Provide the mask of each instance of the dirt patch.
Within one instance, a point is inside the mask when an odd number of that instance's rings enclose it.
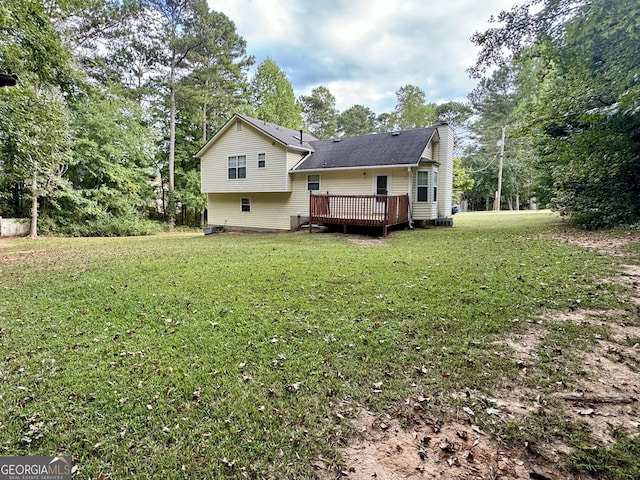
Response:
[[[408,429],[403,428],[396,420],[378,418],[369,413],[360,417],[357,423],[360,434],[344,451],[346,463],[340,472],[322,472],[322,479],[343,478],[360,480],[383,479],[387,480],[424,479],[460,480],[465,479],[511,479],[515,480],[535,478],[536,472],[544,478],[560,479],[546,468],[530,463],[519,454],[499,446],[494,440],[476,425],[457,422],[441,425],[434,421],[415,424]]]
[[[10,248],[14,246],[15,246],[15,244],[5,239],[0,239],[0,249],[6,248]]]
[[[595,233],[591,235],[581,232],[574,231],[552,235],[553,238],[561,242],[576,245],[587,249],[596,251],[603,255],[619,257],[626,256],[624,250],[627,245],[634,243],[638,243],[640,239],[637,235],[630,233],[624,236],[612,237],[608,237]]]
[[[349,242],[355,245],[366,247],[375,247],[386,246],[386,242],[382,239],[363,236],[354,236],[350,235],[348,238]]]

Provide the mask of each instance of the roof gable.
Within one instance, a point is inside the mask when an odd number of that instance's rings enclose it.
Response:
[[[380,134],[375,134],[326,140],[310,141],[313,152],[295,167],[295,171],[304,170],[318,170],[332,168],[346,168],[369,167],[399,165],[414,165],[420,162],[423,153],[429,142],[435,137],[439,140],[439,135],[436,127],[423,128]]]
[[[302,142],[301,139],[301,132],[261,120],[239,114],[234,114],[198,152],[194,157],[201,158],[212,145],[232,126],[238,121],[242,121],[276,141],[289,148],[305,151],[312,151],[310,141],[318,140],[310,134],[302,132]]]

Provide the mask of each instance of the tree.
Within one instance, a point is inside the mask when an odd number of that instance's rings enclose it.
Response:
[[[36,238],[38,233],[39,200],[55,201],[55,195],[68,186],[63,176],[70,159],[71,135],[69,114],[61,91],[54,87],[35,87],[25,86],[15,87],[7,94],[0,91],[0,157],[9,160],[3,166],[5,173],[10,175],[14,181],[28,186],[31,194],[31,217],[30,238]]]
[[[453,203],[461,203],[466,194],[473,188],[475,181],[467,171],[462,167],[462,160],[458,157],[454,157],[453,170],[453,192],[452,197]]]
[[[302,114],[305,127],[316,137],[320,139],[327,139],[335,136],[337,132],[337,124],[338,112],[335,105],[336,99],[326,87],[320,86],[313,89],[309,96],[300,96],[299,101],[302,107]]]
[[[425,102],[425,93],[419,87],[412,85],[405,85],[396,92],[397,103],[394,112],[395,126],[400,129],[409,129],[426,127],[434,124],[437,120],[437,108],[435,104]]]
[[[206,142],[212,133],[218,130],[230,116],[240,108],[247,105],[249,100],[247,93],[248,88],[247,75],[248,68],[254,63],[254,58],[246,54],[246,41],[238,34],[232,21],[222,13],[211,11],[203,15],[198,26],[205,41],[201,48],[197,49],[191,58],[191,72],[180,81],[178,100],[181,113],[195,126],[199,127],[199,141]]]
[[[341,136],[353,136],[369,134],[376,132],[376,114],[367,107],[360,105],[355,105],[341,113],[338,117],[338,131]]]
[[[301,113],[301,105],[296,101],[293,88],[286,75],[272,59],[267,58],[258,66],[250,85],[251,103],[259,119],[293,129],[300,129],[303,123]]]
[[[640,69],[640,34],[637,28],[640,17],[640,4],[631,0],[612,2],[605,0],[545,0],[536,14],[528,11],[533,2],[500,14],[498,19],[504,22],[504,26],[474,35],[474,40],[482,49],[472,73],[481,73],[492,64],[512,62],[528,69],[537,86],[527,104],[526,129],[533,137],[540,156],[539,167],[547,172],[553,191],[552,206],[587,228],[609,227],[640,222],[640,176],[637,166],[640,161],[640,113],[637,109],[640,97],[637,73]]]
[[[4,88],[0,93],[0,145],[2,162],[0,168],[3,173],[5,186],[13,190],[15,197],[22,195],[22,185],[28,186],[31,194],[31,223],[30,236],[37,237],[39,201],[54,201],[54,195],[66,186],[62,175],[67,164],[70,144],[69,117],[63,90],[70,91],[77,77],[72,67],[71,56],[54,27],[42,3],[34,0],[9,0],[0,7],[0,71],[17,74],[21,84],[8,91]],[[20,198],[14,198],[14,205],[21,206]]]
[[[88,221],[92,216],[102,212],[116,217],[134,212],[143,212],[151,197],[150,181],[154,143],[155,138],[152,130],[143,117],[143,113],[135,101],[117,96],[110,92],[104,93],[97,89],[92,89],[88,95],[74,102],[74,122],[76,141],[73,155],[74,159],[68,171],[67,176],[74,186],[82,192],[85,208],[77,212],[76,222]],[[70,214],[73,206],[67,205]]]
[[[16,74],[25,83],[43,85],[53,85],[63,88],[68,87],[74,80],[74,73],[70,62],[71,58],[70,53],[64,46],[58,33],[55,29],[41,1],[35,0],[6,0],[0,8],[0,72]]]

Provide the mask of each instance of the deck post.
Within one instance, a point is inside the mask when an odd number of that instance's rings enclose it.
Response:
[[[313,196],[311,189],[309,192],[309,233],[312,234],[313,216],[313,200],[312,196]]]

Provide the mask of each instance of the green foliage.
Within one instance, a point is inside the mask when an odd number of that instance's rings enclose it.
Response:
[[[639,437],[631,438],[624,432],[618,432],[617,442],[610,446],[601,446],[594,448],[585,448],[579,449],[569,455],[569,463],[574,468],[602,478],[606,478],[612,480],[631,480],[640,478],[640,464],[637,462],[640,457],[640,441]]]
[[[503,13],[497,18],[505,24],[473,37],[482,48],[474,72],[479,73],[489,65],[512,60],[515,67],[520,70],[517,113],[522,121],[520,129],[533,140],[539,155],[538,169],[541,173],[541,192],[550,198],[551,206],[586,228],[606,228],[622,225],[634,225],[640,222],[639,172],[640,113],[637,108],[640,94],[637,77],[640,66],[640,36],[637,27],[640,17],[640,4],[631,0],[611,1],[546,0],[536,14],[529,13],[530,3]]]
[[[151,221],[142,214],[131,209],[116,216],[106,211],[97,210],[93,216],[86,217],[80,222],[75,218],[55,217],[45,216],[41,218],[41,234],[74,237],[111,237],[153,235],[165,230],[165,226],[157,222]]]
[[[26,84],[43,86],[50,85],[66,88],[70,86],[73,80],[73,72],[71,66],[71,56],[69,52],[63,45],[59,34],[54,27],[45,9],[43,2],[36,0],[4,0],[0,6],[0,39],[0,72],[17,74]]]
[[[531,140],[523,131],[523,109],[527,103],[526,92],[520,84],[520,71],[516,68],[504,66],[494,71],[491,77],[481,79],[477,87],[469,94],[470,107],[475,115],[475,120],[469,125],[475,142],[465,153],[463,164],[474,180],[473,188],[467,194],[473,209],[486,209],[493,208],[493,201],[497,190],[500,148],[503,127],[505,132],[505,139],[502,182],[502,200],[501,205],[506,204],[509,209],[521,209],[521,202],[527,201],[536,195],[537,175],[534,165],[536,158],[534,146]]]
[[[0,158],[4,159],[0,166],[5,188],[15,185],[24,185],[29,188],[32,198],[40,198],[45,202],[53,205],[70,190],[68,182],[64,175],[71,159],[72,133],[70,129],[70,116],[61,91],[55,87],[33,87],[27,84],[0,91]],[[37,221],[37,210],[31,209],[31,216]]]
[[[369,108],[361,105],[355,105],[339,114],[338,119],[338,130],[341,136],[347,136],[345,137],[369,134],[377,132],[376,125],[376,116]]]
[[[302,107],[302,114],[305,126],[317,139],[327,139],[336,136],[338,125],[338,112],[335,105],[336,99],[326,87],[319,86],[313,89],[309,96],[302,96],[298,99]]]
[[[301,113],[301,105],[296,101],[293,88],[286,75],[272,59],[267,58],[258,66],[250,85],[251,95],[251,104],[255,111],[255,116],[262,120],[293,129],[300,129],[303,123]]]
[[[133,208],[142,212],[149,202],[152,193],[149,184],[153,169],[152,162],[154,134],[143,118],[143,114],[137,103],[117,96],[112,93],[91,89],[86,96],[78,99],[74,104],[74,122],[76,141],[74,152],[74,160],[66,175],[92,207],[87,213],[77,212],[79,224],[84,221],[86,214],[91,215],[94,209],[108,213],[117,217]]]
[[[475,181],[462,166],[462,160],[458,157],[453,158],[453,192],[452,197],[453,203],[460,203],[461,199],[473,188]]]
[[[430,126],[436,123],[437,119],[437,108],[435,104],[425,102],[425,94],[423,90],[414,85],[405,85],[396,92],[397,103],[393,113],[396,128],[402,130],[426,127]]]

